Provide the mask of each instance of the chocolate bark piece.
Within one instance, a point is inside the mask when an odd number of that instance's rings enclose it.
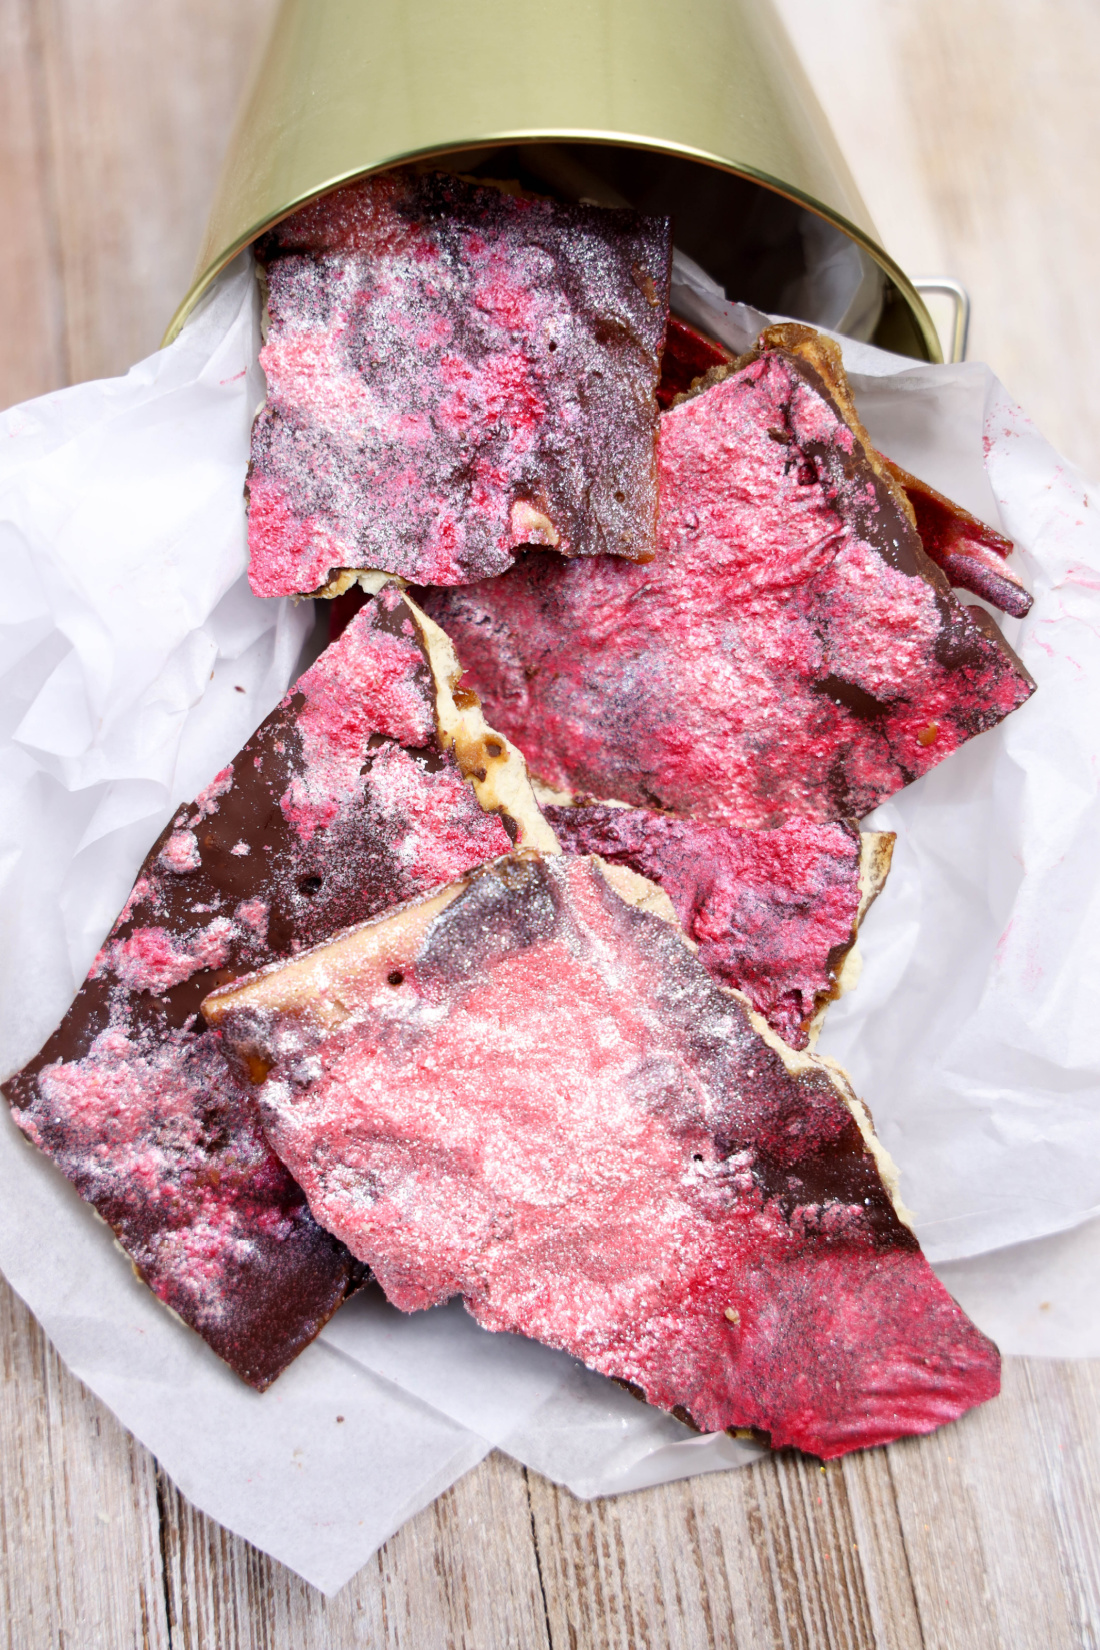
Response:
[[[941,493],[887,458],[885,463],[909,500],[925,551],[954,586],[978,595],[1000,610],[1020,619],[1027,615],[1034,601],[1015,571],[1006,565],[1006,559],[1015,549],[1014,543]]]
[[[772,831],[752,831],[639,809],[605,804],[546,807],[545,812],[565,853],[596,854],[614,864],[625,865],[666,890],[684,934],[697,946],[700,961],[720,984],[740,990],[777,1034],[796,1049],[815,1041],[826,1007],[858,978],[858,957],[854,952],[859,925],[886,880],[894,842],[894,833],[861,833],[853,821],[814,823],[794,818]]]
[[[517,856],[485,868],[454,889],[208,999],[203,1009],[245,1060],[268,1073],[259,1101],[268,1136],[307,1192],[314,1214],[365,1262],[398,1308],[419,1310],[458,1294],[485,1328],[523,1333],[565,1350],[708,1431],[747,1426],[823,1457],[933,1429],[999,1390],[998,1356],[933,1276],[893,1195],[893,1170],[839,1067],[786,1048],[737,996],[718,987],[671,926],[619,899],[593,859]]]
[[[251,1095],[199,1014],[201,999],[217,984],[423,893],[525,839],[554,843],[528,794],[520,758],[485,728],[475,703],[456,709],[451,689],[460,672],[444,637],[392,588],[362,610],[194,804],[181,808],[150,851],[129,899],[62,1025],[25,1069],[4,1085],[16,1121],[111,1226],[141,1277],[251,1385],[263,1389],[311,1339],[364,1274],[362,1265],[312,1219],[303,1194],[263,1139]]]
[[[254,426],[248,486],[251,586],[263,596],[317,591],[340,569],[382,569],[425,584],[459,584],[504,571],[520,546],[545,545],[568,557],[605,553],[643,559],[653,553],[656,527],[655,400],[667,314],[671,251],[669,221],[631,212],[529,198],[447,174],[399,171],[368,178],[313,203],[262,237],[255,249],[268,289],[268,330],[261,356],[270,395]]]
[[[975,594],[1012,616],[1022,618],[1031,610],[1032,598],[1013,569],[1004,564],[1015,547],[1012,541],[875,449],[855,407],[844,370],[841,351],[836,342],[799,323],[784,323],[765,329],[757,345],[744,360],[754,359],[763,349],[781,347],[800,355],[818,372],[874,468],[919,533],[923,549],[954,586]],[[712,368],[709,383],[719,376]]]
[[[961,605],[927,555],[881,459],[876,466],[815,368],[799,353],[766,344],[760,353],[662,414],[658,451],[661,499],[658,556],[644,567],[605,558],[567,565],[533,552],[509,575],[460,590],[430,592],[426,605],[454,638],[491,718],[522,747],[534,773],[549,786],[761,829],[796,816],[816,821],[861,816],[1026,700],[1035,685],[984,610]]]

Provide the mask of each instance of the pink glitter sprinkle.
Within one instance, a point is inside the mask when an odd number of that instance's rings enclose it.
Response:
[[[149,878],[140,873],[116,922],[116,927],[129,920],[135,907],[150,898],[153,893],[153,885]]]
[[[434,783],[426,786],[422,769],[405,750],[393,745],[382,750],[371,767],[372,796],[391,823],[393,851],[419,889],[445,886],[456,874],[455,867],[461,864],[463,870],[509,852],[512,844],[499,816],[487,814],[471,819],[470,790],[456,769],[444,769],[434,776]]]
[[[425,693],[426,668],[420,648],[412,637],[393,634],[364,622],[350,625],[296,686],[306,701],[297,716],[305,766],[280,801],[285,815],[295,826],[303,842],[308,842],[318,827],[331,824],[348,793],[353,791],[374,737],[390,738],[410,747],[424,747],[435,741],[435,727],[431,701]],[[400,599],[396,592],[383,592],[378,599],[379,611],[393,611]]]
[[[676,818],[640,809],[588,806],[545,810],[564,850],[576,854],[596,853],[650,878],[667,891],[684,932],[700,947],[700,959],[718,982],[742,990],[768,1022],[793,1048],[807,1045],[806,1025],[835,986],[840,961],[853,942],[860,899],[861,835],[847,823],[814,824],[797,818],[772,831],[752,831]]]
[[[191,823],[196,824],[218,811],[218,799],[229,791],[233,783],[233,769],[231,765],[218,773],[215,777],[196,797],[194,805],[197,811]]]
[[[117,1219],[124,1207],[132,1220],[130,1252],[145,1271],[154,1290],[208,1338],[231,1333],[238,1302],[233,1292],[247,1289],[260,1242],[284,1247],[288,1264],[316,1230],[292,1182],[266,1145],[247,1097],[236,1093],[222,1053],[213,1039],[169,1034],[156,1043],[109,1028],[98,1035],[83,1060],[50,1065],[40,1073],[41,1105],[48,1118],[65,1118],[66,1140],[59,1161],[85,1197]],[[207,1122],[213,1108],[229,1144],[225,1150],[210,1139]],[[15,1107],[15,1121],[33,1140],[40,1134],[33,1116]]]
[[[96,973],[109,966],[129,989],[159,994],[182,982],[201,969],[217,968],[225,962],[236,931],[233,923],[221,916],[182,942],[166,928],[151,926],[135,929],[128,938],[115,942],[98,955]]]
[[[68,1015],[35,1060],[4,1085],[20,1126],[96,1207],[151,1286],[247,1381],[262,1390],[303,1347],[362,1275],[358,1263],[311,1219],[302,1193],[263,1141],[252,1096],[198,1010],[220,974],[239,975],[425,893],[511,846],[501,818],[484,813],[451,752],[441,751],[435,734],[433,682],[404,599],[390,590],[355,614],[340,645],[330,646],[193,809],[183,808],[148,857],[133,893]],[[296,779],[308,804],[332,817],[300,835],[279,805]],[[173,868],[192,859],[192,844],[200,862],[184,877]],[[207,821],[196,834],[183,827],[197,812]]]
[[[262,939],[266,939],[271,902],[260,897],[239,903],[234,913],[234,922],[246,926]]]
[[[169,871],[182,874],[197,869],[201,862],[201,856],[197,840],[191,830],[180,830],[172,833],[161,852],[157,862]]]

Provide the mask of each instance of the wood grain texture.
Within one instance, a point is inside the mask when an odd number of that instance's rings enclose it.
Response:
[[[1100,1452],[1097,1436],[1098,1371],[1094,1364],[1007,1359],[1002,1400],[928,1439],[896,1445],[889,1450],[898,1510],[927,1642],[948,1650],[970,1650],[970,1646],[1093,1645],[1100,1641],[1100,1595],[1097,1590],[1100,1520],[1095,1493]]]
[[[362,1648],[485,1650],[498,1645],[540,1650],[549,1645],[523,1469],[505,1456],[493,1455],[402,1528],[335,1598],[328,1599],[277,1563],[230,1534],[188,1504],[161,1476],[172,1650],[354,1650]]]
[[[577,1649],[646,1646],[843,1650],[1100,1650],[1100,1365],[1009,1360],[1002,1399],[938,1435],[820,1466],[796,1456],[612,1500],[589,1504],[495,1456],[402,1529],[333,1601],[191,1508],[106,1410],[63,1369],[23,1306],[0,1283],[0,1647],[105,1650],[260,1650],[461,1646]],[[866,159],[861,182],[879,216],[874,189],[914,248],[972,285],[977,315],[974,344],[1070,454],[1100,474],[1097,343],[1087,308],[1097,272],[1098,111],[1092,89],[1100,57],[1100,14],[1090,0],[1067,0],[1057,13],[1038,0],[805,0],[804,16],[842,36],[829,81]],[[273,0],[0,0],[0,208],[10,233],[0,269],[0,404],[82,377],[117,372],[153,348],[185,284],[235,101]]]
[[[12,1650],[38,1650],[50,1646],[89,1650],[165,1650],[170,1646],[161,1563],[155,1463],[149,1453],[66,1371],[26,1307],[0,1278],[0,1440],[0,1643]]]
[[[845,1470],[793,1456],[778,1457],[751,1468],[588,1505],[539,1480],[532,1479],[531,1494],[554,1645],[597,1645],[624,1650],[635,1645],[753,1650],[766,1646],[894,1647],[920,1644],[920,1626],[912,1590],[905,1585],[905,1560],[884,1451],[861,1463],[864,1477],[879,1475],[887,1489],[874,1503],[882,1527],[870,1525],[858,1493],[853,1495]]]
[[[0,406],[35,396],[71,379],[65,352],[65,330],[54,178],[47,146],[43,60],[39,11],[32,0],[0,0],[0,221],[9,227],[0,275]]]
[[[18,327],[6,326],[0,357],[0,406],[81,379],[116,375],[155,349],[190,277],[206,212],[243,87],[276,1],[272,0],[0,0],[0,196],[6,224],[19,224],[14,260],[0,260],[0,315],[20,317]]]
[[[823,1467],[806,1458],[785,1454],[748,1469],[593,1504],[579,1503],[552,1485],[532,1478],[531,1497],[553,1645],[713,1647],[861,1650],[1050,1650],[1100,1644],[1100,1521],[1095,1498],[1099,1449],[1096,1420],[1100,1371],[1093,1365],[1008,1359],[1003,1397],[931,1437],[869,1451]]]
[[[993,5],[987,0],[884,0],[895,57],[906,65],[905,81],[920,165],[940,228],[950,270],[970,288],[974,303],[970,358],[987,360],[1055,446],[1094,479],[1100,479],[1100,331],[1095,295],[1100,285],[1100,223],[1096,209],[1100,169],[1100,100],[1096,92],[1100,55],[1100,10],[1092,0],[1060,0],[1053,6],[1030,0]]]

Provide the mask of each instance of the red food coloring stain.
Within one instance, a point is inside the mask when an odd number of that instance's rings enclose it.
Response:
[[[657,390],[657,400],[662,409],[667,408],[676,396],[687,392],[693,383],[713,368],[730,364],[734,358],[728,350],[675,316],[670,315],[662,364],[661,380]]]

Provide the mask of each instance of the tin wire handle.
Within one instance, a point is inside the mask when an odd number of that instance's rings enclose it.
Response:
[[[930,277],[925,279],[915,279],[913,285],[919,294],[938,293],[950,297],[954,304],[954,319],[949,359],[951,363],[962,362],[966,357],[971,311],[971,302],[967,289],[958,281],[949,277]]]

